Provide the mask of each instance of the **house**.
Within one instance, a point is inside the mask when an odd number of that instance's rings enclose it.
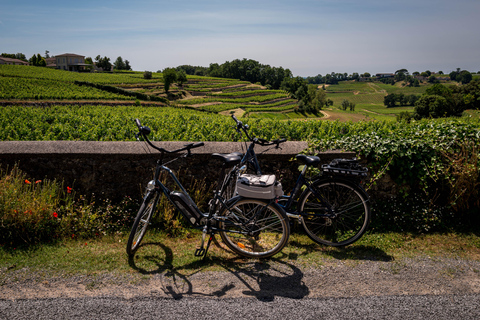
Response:
[[[396,75],[392,73],[377,73],[376,76],[377,80],[383,78],[392,78]]]
[[[29,63],[25,61],[17,59],[2,57],[4,56],[0,56],[0,65],[29,65]]]
[[[91,66],[90,64],[86,64],[85,61],[85,56],[69,53],[64,53],[66,54],[56,55],[55,57],[56,61],[55,59],[56,68],[59,69],[71,71],[77,71],[84,70],[86,66]],[[49,65],[52,66],[52,64]]]

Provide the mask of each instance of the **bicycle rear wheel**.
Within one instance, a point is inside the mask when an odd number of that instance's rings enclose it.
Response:
[[[299,202],[299,210],[302,214],[301,221],[304,229],[309,237],[314,241],[321,244],[338,247],[348,245],[358,240],[365,232],[368,226],[370,219],[370,206],[368,197],[362,189],[350,181],[342,180],[336,181],[325,179],[314,182],[312,186],[316,194],[308,189],[301,195]],[[329,217],[318,215],[325,215],[330,213],[327,208],[328,204],[333,210],[333,215]]]
[[[231,250],[240,255],[251,258],[267,258],[272,256],[281,251],[287,243],[290,233],[290,228],[288,219],[283,209],[274,203],[270,203],[266,200],[236,197],[227,203],[228,209],[224,209],[221,215],[227,218],[219,222],[219,228],[228,231],[220,231],[219,233],[223,241]]]
[[[154,212],[159,198],[159,194],[151,191],[146,196],[138,212],[130,233],[128,241],[126,250],[128,255],[133,255],[138,248],[144,236],[149,224],[149,222]]]

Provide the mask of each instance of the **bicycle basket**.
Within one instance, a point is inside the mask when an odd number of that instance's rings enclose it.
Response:
[[[337,175],[348,177],[356,177],[361,178],[367,176],[368,169],[361,166],[355,158],[353,159],[336,159],[332,160],[329,164],[322,165],[322,171],[324,174]]]
[[[250,198],[261,199],[273,199],[283,195],[283,191],[281,183],[277,181],[275,175],[261,175],[243,174],[238,177],[236,187],[237,193],[241,196]]]

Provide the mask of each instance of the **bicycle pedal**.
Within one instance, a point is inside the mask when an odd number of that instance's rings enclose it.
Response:
[[[204,248],[199,248],[201,249],[196,249],[194,254],[196,257],[200,257],[205,255],[206,251]]]

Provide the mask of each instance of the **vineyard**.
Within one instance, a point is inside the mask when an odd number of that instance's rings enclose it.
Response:
[[[6,106],[21,105],[25,106],[38,105],[58,107],[68,105],[87,106],[94,112],[93,105],[107,111],[109,105],[122,106],[135,106],[138,110],[147,114],[154,112],[165,113],[165,111],[143,110],[151,106],[176,108],[183,110],[187,109],[196,111],[199,117],[216,114],[224,116],[233,113],[244,118],[280,120],[284,121],[318,119],[346,121],[375,120],[396,120],[395,116],[404,111],[412,111],[413,107],[404,107],[386,108],[383,103],[385,96],[390,93],[399,93],[421,95],[431,84],[423,84],[419,87],[403,87],[399,85],[388,85],[377,82],[366,82],[344,81],[334,85],[319,86],[319,90],[325,90],[327,99],[332,101],[334,105],[322,108],[322,113],[310,114],[298,112],[298,102],[282,90],[271,90],[260,85],[240,80],[189,75],[185,83],[172,85],[167,94],[161,73],[152,73],[152,79],[144,79],[144,72],[84,73],[77,73],[38,67],[0,65],[0,104]],[[346,100],[356,105],[354,110],[342,110],[341,105]],[[11,111],[5,108],[5,115]],[[13,108],[11,112],[18,112]],[[4,135],[3,139],[10,139]]]

